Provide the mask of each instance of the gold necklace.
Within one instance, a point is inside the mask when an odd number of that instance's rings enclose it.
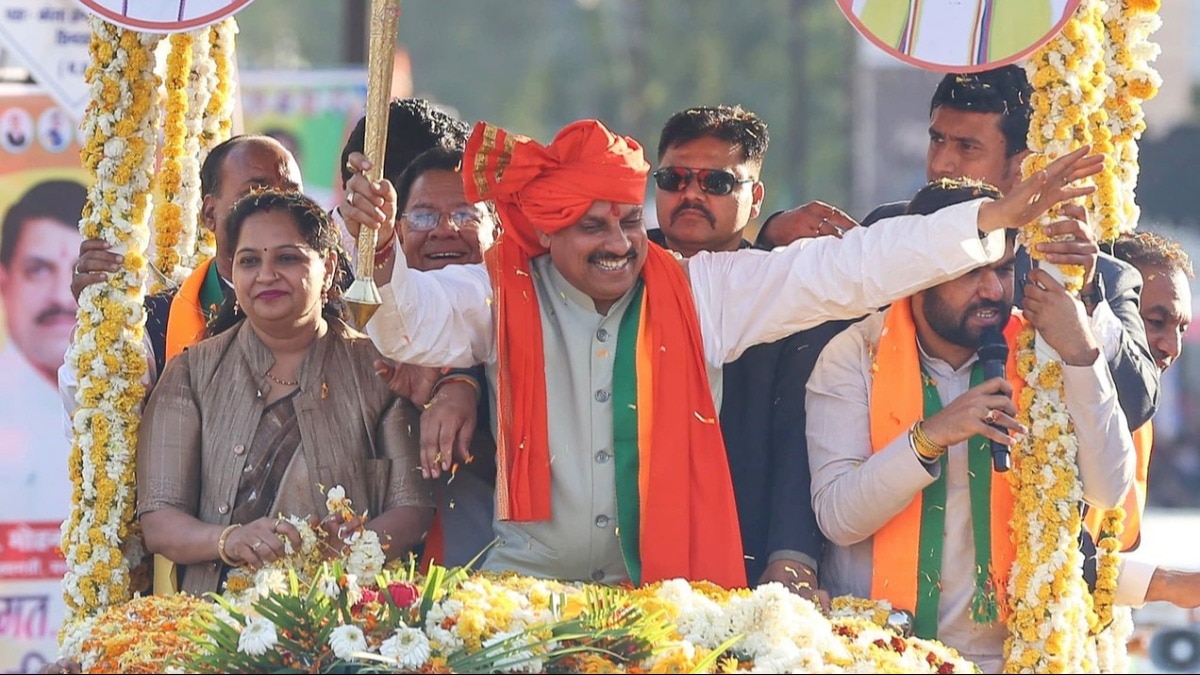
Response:
[[[283,386],[298,386],[299,382],[298,381],[288,381],[282,380],[273,375],[269,369],[266,373],[267,377],[274,382]]]

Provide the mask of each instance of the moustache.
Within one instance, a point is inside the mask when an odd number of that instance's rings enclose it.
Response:
[[[612,261],[614,262],[628,259],[630,261],[635,260],[638,255],[637,251],[631,247],[627,253],[622,255],[614,255],[606,253],[596,253],[588,257],[588,263],[594,263],[604,261]]]
[[[715,221],[715,217],[704,205],[699,202],[691,201],[683,201],[677,208],[673,210],[671,216],[672,220],[678,217],[680,213],[686,210],[694,210],[703,213],[705,218],[711,223]]]
[[[58,305],[54,305],[39,313],[35,318],[35,322],[40,325],[46,324],[55,319],[60,317],[69,318],[73,321],[76,317],[76,312]]]

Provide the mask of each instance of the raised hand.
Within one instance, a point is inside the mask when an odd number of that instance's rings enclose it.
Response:
[[[361,226],[365,225],[378,230],[378,242],[386,242],[391,238],[397,213],[396,194],[394,187],[386,179],[373,183],[364,175],[373,165],[362,153],[355,152],[350,155],[347,161],[347,166],[354,174],[345,186],[345,194],[338,210],[352,236],[357,237]]]
[[[1081,302],[1075,298],[1045,270],[1032,269],[1024,289],[1023,315],[1031,323],[1048,345],[1056,351],[1067,365],[1078,366],[1091,365],[1101,355],[1096,340],[1092,334],[1086,312]]]
[[[1103,155],[1089,155],[1090,146],[1084,146],[1055,160],[1044,169],[1021,181],[1001,198],[981,205],[978,217],[978,229],[985,234],[1000,229],[1015,229],[1031,222],[1057,204],[1088,195],[1095,191],[1095,186],[1072,186],[1074,182],[1099,173],[1103,167]]]

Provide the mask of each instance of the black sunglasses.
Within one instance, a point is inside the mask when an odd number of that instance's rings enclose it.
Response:
[[[663,167],[653,172],[654,177],[657,188],[669,192],[677,192],[685,190],[695,176],[701,190],[705,193],[717,196],[722,196],[730,194],[737,184],[754,183],[755,179],[739,179],[728,171],[713,169],[692,169],[681,167]]]

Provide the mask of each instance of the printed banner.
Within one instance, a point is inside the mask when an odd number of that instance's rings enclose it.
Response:
[[[91,35],[88,23],[88,15],[74,0],[0,0],[0,51],[8,51],[15,55],[20,64],[32,74],[34,80],[44,86],[75,123],[81,120],[89,99],[89,92],[85,79],[85,72],[90,60],[88,49]]]
[[[41,88],[27,85],[1,85],[0,90],[0,672],[34,672],[57,657],[57,633],[65,612],[60,586],[65,564],[60,553],[60,524],[69,514],[72,493],[68,470],[69,443],[55,377],[67,347],[77,308],[69,287],[81,240],[78,224],[86,193],[86,173],[79,167],[79,136],[67,112]]]

